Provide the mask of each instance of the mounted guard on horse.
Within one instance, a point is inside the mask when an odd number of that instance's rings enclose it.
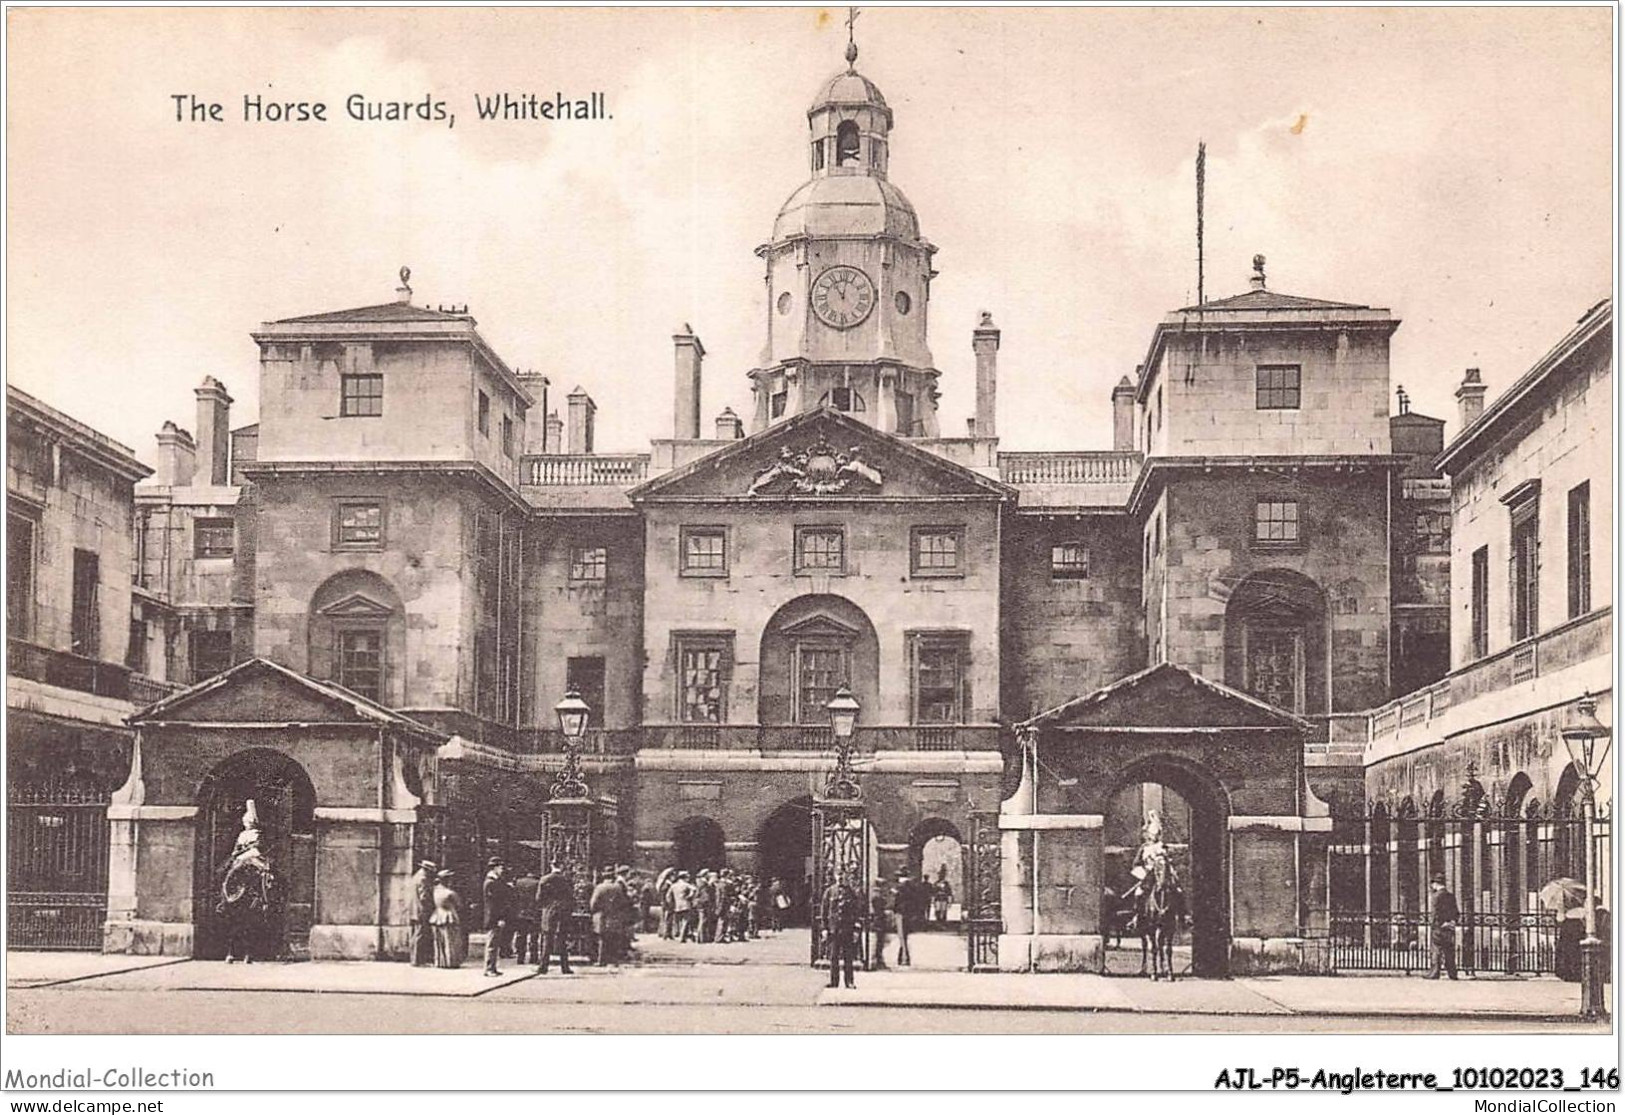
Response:
[[[1152,810],[1142,831],[1142,841],[1131,870],[1135,883],[1124,896],[1133,910],[1131,925],[1141,938],[1142,954],[1141,975],[1149,974],[1153,980],[1165,977],[1171,981],[1175,978],[1173,963],[1173,948],[1186,917],[1184,895],[1162,839],[1162,822],[1159,814]],[[1146,971],[1148,957],[1150,972]]]
[[[261,847],[261,836],[255,803],[251,798],[246,802],[242,830],[236,839],[233,850],[222,869],[216,912],[222,918],[226,939],[227,962],[275,958],[280,952],[279,944],[281,923],[277,878]]]

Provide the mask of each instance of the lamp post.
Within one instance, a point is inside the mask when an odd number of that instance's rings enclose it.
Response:
[[[562,700],[554,706],[561,732],[565,740],[565,764],[553,783],[551,794],[553,798],[585,799],[589,792],[580,768],[580,748],[592,708],[581,697],[577,689],[572,685]]]
[[[1560,733],[1580,778],[1584,811],[1585,867],[1585,936],[1581,944],[1581,1018],[1595,1021],[1606,1016],[1601,965],[1606,944],[1597,937],[1596,899],[1595,827],[1596,811],[1595,790],[1606,761],[1612,732],[1596,718],[1596,699],[1587,692],[1575,706]]]

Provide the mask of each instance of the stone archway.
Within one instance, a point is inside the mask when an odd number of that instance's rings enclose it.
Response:
[[[677,868],[693,873],[703,869],[719,869],[726,865],[725,836],[721,825],[709,816],[693,816],[679,823],[674,833],[674,858]]]
[[[1124,792],[1139,787],[1158,787],[1163,791],[1165,804],[1177,806],[1170,814],[1174,825],[1167,835],[1185,838],[1172,843],[1184,845],[1183,854],[1169,858],[1187,873],[1182,880],[1189,918],[1189,943],[1192,973],[1198,976],[1222,978],[1228,974],[1231,926],[1229,887],[1229,803],[1223,787],[1212,774],[1190,760],[1170,754],[1152,754],[1132,761],[1118,774],[1104,800],[1115,805],[1133,796]],[[1108,831],[1122,824],[1110,811],[1103,822]],[[1166,801],[1170,793],[1178,802]]]
[[[282,897],[282,938],[289,953],[297,957],[307,953],[315,903],[315,791],[309,775],[298,762],[282,752],[262,747],[236,753],[218,764],[204,777],[198,791],[194,894],[194,958],[215,960],[225,956],[224,928],[217,907],[223,872],[242,826],[247,801],[253,800],[261,832],[261,846],[276,876]]]
[[[758,879],[765,889],[777,878],[792,903],[784,915],[785,924],[799,926],[809,924],[809,907],[812,870],[812,796],[807,795],[785,802],[772,812],[761,825],[757,833]]]
[[[933,929],[946,928],[950,925],[949,912],[960,905],[966,892],[966,877],[967,855],[963,837],[958,827],[943,817],[930,817],[921,821],[910,834],[908,853],[909,866],[916,877],[935,890],[940,882],[946,880],[950,889],[947,903],[935,902],[927,926]]]

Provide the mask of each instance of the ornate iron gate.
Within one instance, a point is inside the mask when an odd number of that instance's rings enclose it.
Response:
[[[998,941],[1003,928],[1000,902],[1001,880],[1001,833],[996,812],[974,812],[971,816],[967,889],[964,905],[964,918],[967,946],[967,970],[972,971],[998,971]]]
[[[872,933],[868,926],[869,890],[871,875],[869,824],[861,800],[821,800],[816,800],[812,811],[814,866],[813,890],[810,896],[811,916],[811,961],[814,966],[826,965],[829,960],[829,934],[824,921],[822,896],[835,880],[846,879],[860,897],[863,913],[859,959],[867,970],[871,961]]]
[[[107,902],[109,835],[106,792],[92,780],[69,775],[37,783],[13,784],[7,792],[7,860],[8,948],[52,950],[101,950]]]

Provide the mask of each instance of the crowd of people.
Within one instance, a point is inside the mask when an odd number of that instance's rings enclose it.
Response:
[[[783,930],[785,913],[791,906],[790,894],[782,880],[773,878],[764,890],[753,875],[736,873],[727,867],[716,869],[700,869],[697,873],[667,868],[656,880],[655,927],[661,938],[686,942],[721,943],[760,938],[764,921],[770,931]]]

